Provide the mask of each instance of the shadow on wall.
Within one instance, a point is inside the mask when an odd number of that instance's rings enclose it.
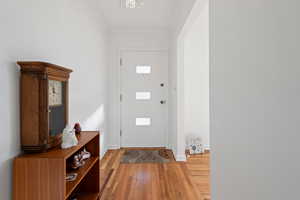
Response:
[[[93,113],[82,122],[82,128],[84,131],[88,131],[103,130],[103,125],[105,121],[105,115],[104,106],[103,104],[99,106],[94,113]]]
[[[82,130],[85,131],[100,131],[100,151],[101,149],[100,155],[101,159],[103,157],[106,150],[106,136],[103,131],[105,130],[105,112],[104,105],[102,104],[97,108],[95,112],[90,115],[87,119],[82,122]]]

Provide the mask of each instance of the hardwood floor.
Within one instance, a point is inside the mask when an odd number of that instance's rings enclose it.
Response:
[[[186,163],[173,161],[169,163],[161,164],[154,163],[132,164],[120,164],[120,160],[125,150],[121,149],[122,150],[109,150],[101,161],[101,174],[103,178],[101,178],[101,185],[105,185],[101,195],[101,200],[210,200],[209,175],[209,153],[201,155],[193,156],[188,157],[188,161]],[[109,175],[111,175],[108,181],[105,181]]]
[[[187,169],[190,177],[192,181],[200,192],[205,200],[209,200],[210,198],[210,153],[206,153],[202,155],[198,155],[188,156],[188,159],[186,163]]]

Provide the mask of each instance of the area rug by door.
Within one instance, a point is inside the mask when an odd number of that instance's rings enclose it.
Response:
[[[166,163],[170,162],[171,158],[171,157],[167,151],[168,150],[163,149],[161,150],[126,150],[121,160],[121,163]]]

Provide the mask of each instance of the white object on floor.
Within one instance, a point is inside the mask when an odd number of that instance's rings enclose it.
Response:
[[[194,136],[188,136],[187,139],[188,149],[190,154],[199,154],[204,153],[204,147],[203,149],[202,139],[200,137]]]

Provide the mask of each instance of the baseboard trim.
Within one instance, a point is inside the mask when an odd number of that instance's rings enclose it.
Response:
[[[120,149],[120,146],[118,145],[112,145],[108,146],[108,149],[112,150],[116,149]]]
[[[176,161],[179,162],[186,162],[187,160],[186,155],[176,155]]]
[[[108,149],[105,149],[103,153],[100,151],[100,160],[102,160],[102,159],[105,155],[106,154]]]
[[[204,150],[209,152],[210,150],[210,146],[208,145],[206,146],[204,146]]]
[[[165,145],[132,145],[128,146],[124,145],[120,148],[169,148]]]

